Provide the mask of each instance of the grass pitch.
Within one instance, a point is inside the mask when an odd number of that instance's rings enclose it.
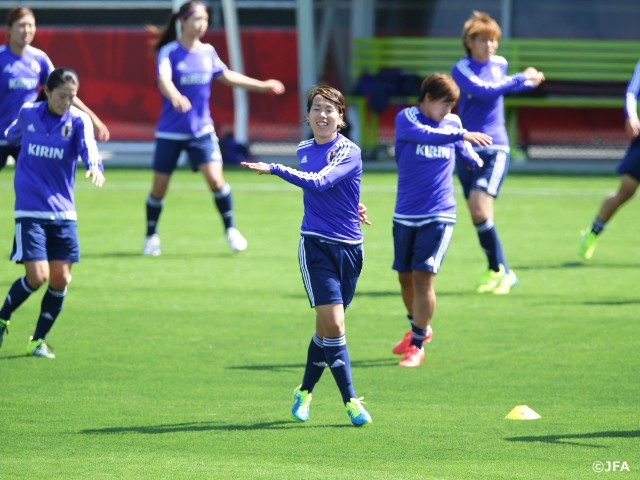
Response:
[[[106,186],[100,191],[78,176],[77,195],[82,262],[76,265],[63,312],[48,338],[57,355],[56,361],[24,357],[24,347],[33,330],[43,290],[36,292],[15,314],[0,354],[0,477],[4,479],[40,478],[61,479],[192,479],[568,479],[595,478],[596,462],[623,462],[616,468],[625,479],[640,476],[638,309],[640,260],[637,199],[629,203],[610,223],[591,262],[583,263],[576,254],[581,229],[590,223],[604,195],[617,186],[617,177],[510,175],[496,204],[496,221],[510,265],[519,275],[520,285],[506,297],[474,294],[474,285],[486,265],[458,189],[458,225],[436,286],[439,301],[433,324],[434,336],[421,369],[401,369],[390,350],[407,328],[392,259],[391,222],[395,192],[394,173],[365,172],[362,198],[375,225],[365,228],[365,266],[353,304],[347,312],[347,332],[356,391],[365,398],[374,423],[362,430],[351,426],[329,371],[314,392],[310,421],[300,425],[290,415],[292,391],[300,382],[314,321],[301,283],[297,259],[302,193],[278,179],[231,168],[225,174],[233,189],[237,224],[250,243],[247,252],[231,254],[224,239],[221,222],[201,177],[185,171],[175,173],[160,224],[163,252],[159,258],[143,258],[144,204],[151,180],[148,170],[108,169]],[[12,239],[12,169],[0,172],[0,227],[4,248],[0,279],[1,298],[24,269],[7,261]],[[516,405],[527,405],[543,417],[529,422],[504,419]]]

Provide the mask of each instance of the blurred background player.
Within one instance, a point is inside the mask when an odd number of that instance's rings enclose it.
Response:
[[[615,170],[620,177],[620,181],[617,192],[609,194],[603,201],[590,229],[583,230],[579,250],[579,255],[586,260],[592,259],[600,233],[604,230],[605,226],[621,206],[634,196],[640,181],[640,122],[637,109],[640,90],[640,62],[639,60],[627,86],[625,98],[625,129],[630,139],[630,143],[624,156]]]
[[[404,355],[399,365],[405,367],[419,367],[425,358],[423,343],[432,340],[431,322],[436,308],[435,278],[441,266],[450,243],[456,218],[456,203],[454,195],[453,174],[456,158],[463,167],[473,170],[483,165],[482,159],[473,150],[469,142],[482,146],[491,144],[491,137],[483,133],[469,132],[462,128],[459,117],[450,113],[459,98],[460,90],[449,75],[433,74],[422,81],[419,105],[406,108],[398,113],[395,120],[395,146],[398,180],[396,203],[393,216],[394,260],[393,269],[397,271],[403,300],[412,328],[394,348],[392,353]]]
[[[15,201],[15,235],[11,260],[24,264],[25,275],[14,282],[0,310],[0,346],[5,335],[12,314],[31,294],[48,281],[49,285],[42,299],[40,313],[34,333],[27,345],[26,355],[56,358],[44,341],[61,311],[71,276],[71,265],[79,261],[79,247],[77,235],[77,216],[74,200],[74,180],[79,157],[87,168],[86,176],[99,188],[104,184],[103,168],[89,115],[72,106],[79,87],[78,77],[72,69],[58,68],[51,73],[39,98],[47,100],[25,104],[19,112],[17,119],[6,131],[6,137],[11,144],[21,146],[14,177]]]
[[[242,166],[262,174],[275,175],[292,184],[302,188],[304,210],[298,256],[304,285],[311,306],[316,311],[315,332],[309,344],[305,371],[301,385],[294,390],[293,416],[300,421],[308,420],[312,393],[326,366],[330,367],[350,419],[355,427],[371,423],[371,417],[356,394],[352,381],[350,360],[345,334],[345,311],[353,298],[357,282],[363,266],[363,236],[359,222],[368,223],[365,207],[359,204],[362,163],[360,148],[338,132],[346,125],[344,119],[346,107],[342,93],[332,87],[322,86],[310,89],[307,98],[307,120],[313,133],[313,138],[299,143],[297,150],[300,171],[278,164],[240,162]]]
[[[502,31],[495,20],[486,13],[474,11],[463,27],[462,39],[467,55],[452,67],[452,76],[460,88],[461,93],[457,111],[466,129],[488,134],[493,140],[493,145],[475,148],[484,162],[484,166],[471,172],[458,161],[457,172],[480,243],[488,261],[488,268],[479,281],[477,287],[477,293],[507,294],[519,283],[516,274],[509,269],[494,222],[494,200],[498,195],[509,168],[510,151],[504,115],[504,94],[534,89],[544,81],[544,75],[531,66],[520,73],[508,77],[506,58],[496,55]]]
[[[231,70],[221,61],[212,45],[200,42],[207,30],[210,19],[206,5],[193,0],[182,5],[177,12],[172,14],[163,30],[154,30],[157,36],[154,49],[157,54],[157,85],[162,95],[162,109],[155,135],[155,150],[152,167],[154,172],[152,188],[146,202],[147,230],[143,248],[144,255],[157,256],[161,254],[161,246],[157,226],[171,177],[182,151],[186,151],[193,171],[201,171],[213,195],[215,204],[223,220],[227,240],[232,251],[244,251],[248,243],[235,226],[231,188],[224,178],[222,158],[209,107],[212,80],[216,79],[230,87],[238,87],[253,91],[280,95],[286,90],[279,80],[257,80]],[[176,22],[180,21],[181,37],[177,38]]]
[[[41,50],[31,46],[36,32],[35,16],[31,9],[24,7],[18,7],[9,11],[6,18],[6,34],[8,42],[0,47],[0,170],[6,165],[8,156],[17,159],[19,146],[8,145],[4,132],[7,128],[17,117],[19,109],[26,102],[33,102],[37,97],[39,89],[46,84],[48,76],[55,68],[46,53]],[[102,122],[77,96],[74,100],[74,105],[89,115],[93,124],[98,139],[102,141],[109,141],[109,131]]]

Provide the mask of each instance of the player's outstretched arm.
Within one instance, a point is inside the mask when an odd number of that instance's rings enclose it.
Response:
[[[256,171],[261,175],[265,174],[269,174],[271,173],[270,169],[269,164],[262,162],[240,162],[240,165],[245,168]]]

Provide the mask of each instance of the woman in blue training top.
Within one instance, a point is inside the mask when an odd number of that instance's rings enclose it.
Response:
[[[277,164],[241,162],[242,166],[262,174],[275,175],[292,184],[302,188],[304,209],[298,255],[304,285],[311,306],[316,311],[315,332],[310,342],[302,384],[294,390],[293,417],[300,421],[308,421],[313,389],[320,379],[325,367],[329,366],[339,389],[352,425],[359,426],[371,423],[371,417],[356,394],[352,382],[350,361],[345,334],[345,311],[353,298],[363,263],[363,238],[360,222],[369,224],[364,205],[359,204],[362,163],[360,148],[338,132],[344,127],[345,103],[342,93],[328,85],[311,88],[307,97],[307,119],[314,138],[300,142],[297,149],[300,170]]]
[[[6,165],[8,156],[18,159],[19,146],[10,145],[7,141],[4,133],[7,127],[16,119],[19,110],[24,103],[35,101],[40,88],[45,85],[48,77],[54,68],[48,56],[41,50],[31,46],[36,32],[35,16],[31,9],[24,7],[18,7],[9,11],[6,18],[6,35],[9,43],[0,46],[0,170]],[[98,139],[102,141],[109,141],[109,132],[107,128],[102,122],[77,96],[74,100],[74,105],[89,115],[92,121]]]
[[[411,328],[392,350],[394,354],[403,355],[399,365],[403,367],[417,367],[422,364],[425,354],[423,344],[432,340],[431,322],[436,308],[435,278],[439,271],[450,243],[456,218],[456,201],[454,196],[453,171],[457,159],[467,170],[474,170],[482,166],[483,161],[473,150],[470,141],[479,146],[491,145],[491,136],[478,132],[470,132],[462,127],[459,116],[450,113],[459,98],[460,90],[449,75],[434,74],[424,79],[421,85],[419,104],[401,110],[395,118],[395,146],[398,180],[396,203],[393,216],[394,259],[392,268],[397,271],[403,301]]]
[[[475,148],[484,162],[484,166],[471,172],[458,162],[457,171],[480,244],[487,258],[488,267],[477,284],[477,293],[507,294],[519,283],[516,274],[509,268],[494,222],[494,201],[508,172],[510,152],[504,114],[504,94],[534,89],[544,81],[544,75],[531,66],[516,75],[507,75],[507,60],[503,57],[496,55],[502,31],[495,20],[486,13],[475,11],[464,25],[462,37],[467,54],[452,67],[452,76],[460,88],[460,98],[457,111],[466,129],[487,134],[493,138],[493,145]]]
[[[25,104],[20,110],[17,118],[5,132],[10,145],[21,146],[14,176],[15,202],[15,235],[11,260],[24,264],[26,274],[14,282],[0,310],[0,346],[5,335],[12,314],[31,294],[48,281],[49,285],[42,300],[40,313],[34,333],[27,346],[26,355],[55,358],[45,340],[61,310],[71,276],[71,265],[79,261],[79,247],[77,235],[77,216],[74,199],[74,187],[76,168],[79,157],[87,168],[85,177],[98,187],[104,185],[103,167],[89,116],[73,106],[79,87],[78,75],[69,68],[58,68],[51,73],[39,98],[46,97],[46,101]]]
[[[157,226],[172,174],[176,168],[181,152],[187,151],[192,170],[201,172],[213,194],[215,204],[223,220],[227,240],[232,251],[244,251],[248,243],[235,226],[234,220],[231,188],[224,178],[222,158],[209,107],[212,80],[217,80],[231,87],[238,87],[257,92],[280,95],[286,90],[280,81],[272,79],[261,81],[231,70],[221,61],[212,45],[200,41],[207,31],[209,18],[207,7],[198,1],[191,1],[182,5],[177,12],[171,15],[165,29],[156,32],[158,38],[153,48],[157,53],[157,85],[162,95],[162,109],[155,133],[156,142],[152,168],[154,172],[152,187],[146,201],[146,212],[147,228],[143,248],[143,255],[156,256],[161,254],[160,238],[157,232]],[[176,24],[179,20],[182,34],[177,38]]]

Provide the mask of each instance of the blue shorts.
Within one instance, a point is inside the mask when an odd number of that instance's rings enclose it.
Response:
[[[363,244],[351,245],[332,242],[313,237],[302,236],[299,243],[299,263],[305,289],[312,308],[321,305],[343,304],[346,309],[353,299],[357,282],[362,269],[364,257]]]
[[[191,168],[194,172],[198,170],[199,166],[211,162],[222,162],[222,157],[219,146],[217,137],[214,132],[195,138],[184,140],[177,140],[161,138],[156,138],[155,143],[155,149],[152,166],[154,171],[171,175],[176,168],[182,151],[187,153]]]
[[[8,144],[6,145],[0,145],[0,170],[6,166],[8,158],[8,156],[13,157],[17,162],[18,155],[20,151],[20,147],[16,147]]]
[[[620,175],[627,174],[633,177],[636,181],[640,182],[640,136],[637,136],[630,144],[623,158],[617,167],[616,172]]]
[[[450,223],[436,222],[427,223],[421,226],[409,226],[393,221],[394,259],[392,268],[400,273],[405,273],[415,271],[426,271],[437,274],[441,266],[451,241],[454,224]]]
[[[13,249],[11,254],[10,259],[19,263],[27,261],[58,260],[73,263],[79,262],[79,246],[76,221],[70,220],[46,220],[27,218],[16,219]]]
[[[484,191],[492,197],[497,198],[502,184],[508,172],[510,158],[509,153],[501,150],[482,150],[476,153],[482,158],[484,163],[483,167],[473,170],[469,170],[461,162],[457,162],[457,174],[463,189],[464,197],[468,199],[471,189]]]

